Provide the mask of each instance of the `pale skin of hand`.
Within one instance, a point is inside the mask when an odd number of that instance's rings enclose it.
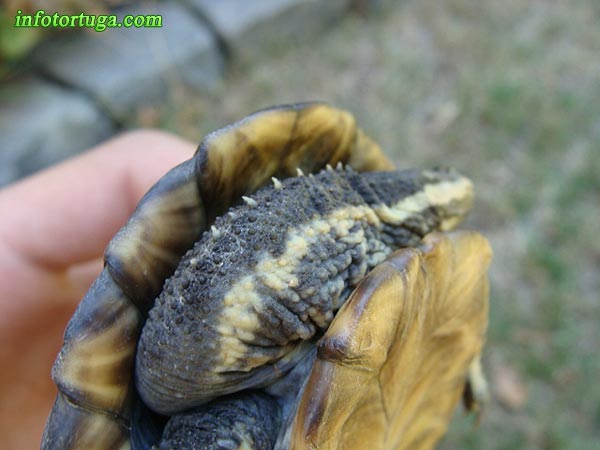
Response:
[[[166,133],[155,131],[137,131],[124,134],[102,144],[86,153],[0,190],[0,431],[3,450],[22,450],[39,448],[44,425],[56,394],[56,388],[50,377],[50,370],[62,343],[64,329],[80,300],[102,268],[102,255],[109,240],[125,223],[143,194],[168,170],[192,156],[196,145]]]

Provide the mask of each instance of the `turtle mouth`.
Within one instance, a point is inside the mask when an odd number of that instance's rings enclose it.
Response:
[[[467,178],[460,175],[455,178],[432,184],[426,184],[424,188],[424,192],[431,206],[437,210],[441,218],[441,221],[439,226],[440,230],[445,231],[453,229],[461,222],[472,209],[474,197],[474,190],[473,183]]]

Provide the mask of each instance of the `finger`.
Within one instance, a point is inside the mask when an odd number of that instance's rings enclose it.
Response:
[[[192,144],[165,133],[153,131],[140,131],[125,134],[101,145],[89,152],[0,191],[0,277],[7,282],[0,283],[0,323],[3,331],[10,330],[18,335],[21,328],[36,319],[34,315],[43,316],[46,308],[73,309],[101,267],[98,263],[108,241],[125,222],[141,196],[164,172],[193,154]]]
[[[92,259],[101,255],[108,241],[125,222],[141,197],[158,178],[171,168],[192,156],[194,148],[193,144],[168,134],[154,131],[139,131],[122,135],[99,146],[91,151],[0,191],[0,240],[8,244],[12,252],[34,264],[57,269]]]
[[[101,255],[109,239],[125,222],[142,195],[164,172],[193,155],[194,145],[164,133],[146,131],[129,133],[110,141],[87,153],[0,191],[0,287],[0,361],[6,362],[0,377],[0,390],[6,394],[0,405],[0,429],[9,432],[8,448],[28,448],[30,441],[39,441],[45,419],[56,390],[48,374],[62,341],[61,332],[76,305],[102,267]],[[27,433],[13,433],[18,439],[10,440],[10,431],[27,429]]]

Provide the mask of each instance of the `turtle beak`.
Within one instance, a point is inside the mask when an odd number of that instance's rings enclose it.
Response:
[[[431,206],[435,207],[441,219],[440,228],[443,232],[452,229],[463,220],[472,208],[474,194],[473,183],[467,178],[450,169],[440,176],[440,172],[437,173],[438,179],[434,182],[425,184],[424,189],[425,194]]]

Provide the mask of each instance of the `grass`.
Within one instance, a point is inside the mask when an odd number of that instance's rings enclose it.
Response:
[[[300,43],[236,71],[214,94],[195,94],[176,84],[171,87],[171,103],[139,117],[153,117],[154,123],[196,140],[209,131],[257,109],[276,103],[322,99],[353,111],[362,127],[379,141],[399,166],[453,165],[474,178],[479,200],[466,226],[481,230],[491,241],[496,254],[491,270],[492,295],[491,320],[485,363],[495,397],[480,428],[476,429],[459,413],[440,449],[561,449],[600,450],[600,351],[596,348],[600,340],[600,241],[597,229],[600,216],[600,30],[600,5],[593,0],[574,0],[570,2],[510,0],[505,2],[454,0],[442,1],[405,1],[367,20],[350,17],[317,42]],[[501,367],[515,372],[518,386],[526,389],[526,403],[503,407],[503,394],[497,392]]]

